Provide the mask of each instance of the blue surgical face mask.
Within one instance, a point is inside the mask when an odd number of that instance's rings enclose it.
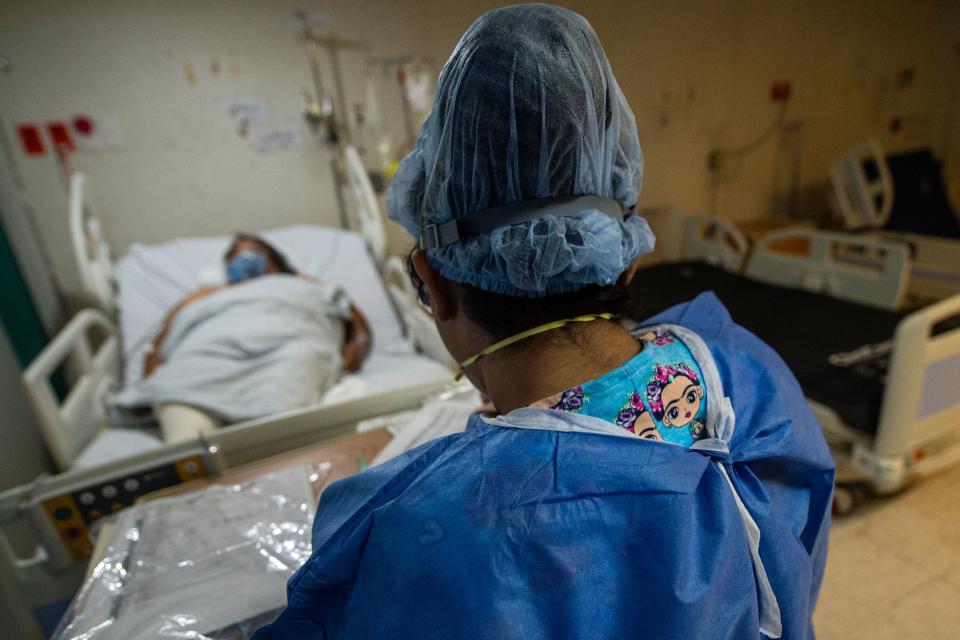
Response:
[[[248,280],[265,274],[267,270],[267,258],[261,253],[251,249],[247,249],[237,253],[228,263],[226,271],[227,279],[230,284],[234,284]]]

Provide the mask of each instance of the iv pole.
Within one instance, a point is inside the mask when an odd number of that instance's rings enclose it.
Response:
[[[417,125],[414,121],[410,100],[407,94],[407,77],[405,67],[412,64],[417,65],[429,66],[429,62],[418,56],[407,55],[405,56],[369,58],[366,63],[369,68],[379,68],[387,72],[395,70],[397,84],[399,88],[406,136],[405,144],[408,149],[413,147],[416,141]]]
[[[319,36],[314,32],[309,13],[298,9],[294,15],[301,24],[303,40],[314,86],[314,97],[305,94],[303,106],[304,117],[315,132],[323,125],[326,133],[325,141],[334,151],[330,164],[340,216],[340,225],[345,229],[349,229],[349,220],[342,190],[343,176],[341,156],[343,144],[351,144],[351,132],[345,121],[338,118],[344,118],[347,111],[339,54],[340,49],[365,49],[364,45],[358,42],[338,38],[334,36]],[[321,49],[325,50],[330,60],[336,99],[336,110],[332,99],[326,94],[320,67],[320,56]]]

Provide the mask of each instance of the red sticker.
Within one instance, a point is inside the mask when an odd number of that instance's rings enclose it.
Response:
[[[47,124],[47,130],[53,143],[54,148],[63,151],[71,152],[75,150],[75,145],[71,137],[66,123],[62,122],[51,122]]]
[[[43,155],[47,152],[42,139],[39,127],[33,124],[22,124],[17,126],[17,131],[25,153],[32,156]]]
[[[75,131],[79,134],[85,136],[89,136],[93,134],[95,128],[93,120],[87,116],[82,115],[78,115],[73,118],[72,123]]]

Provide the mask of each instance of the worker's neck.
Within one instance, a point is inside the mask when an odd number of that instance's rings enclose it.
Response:
[[[477,366],[482,367],[482,378],[487,393],[501,415],[523,407],[603,375],[621,365],[639,352],[640,344],[618,322],[596,321],[581,327],[556,330],[530,344],[504,349],[478,361]]]

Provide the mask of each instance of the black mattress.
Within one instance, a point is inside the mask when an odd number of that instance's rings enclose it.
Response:
[[[762,339],[779,354],[795,374],[807,397],[833,409],[847,426],[864,433],[873,434],[877,428],[886,374],[895,328],[905,314],[875,308],[832,298],[819,294],[761,283],[700,262],[663,264],[641,269],[633,280],[630,292],[634,315],[649,317],[676,304],[687,301],[706,291],[713,291],[729,311],[734,321]]]

